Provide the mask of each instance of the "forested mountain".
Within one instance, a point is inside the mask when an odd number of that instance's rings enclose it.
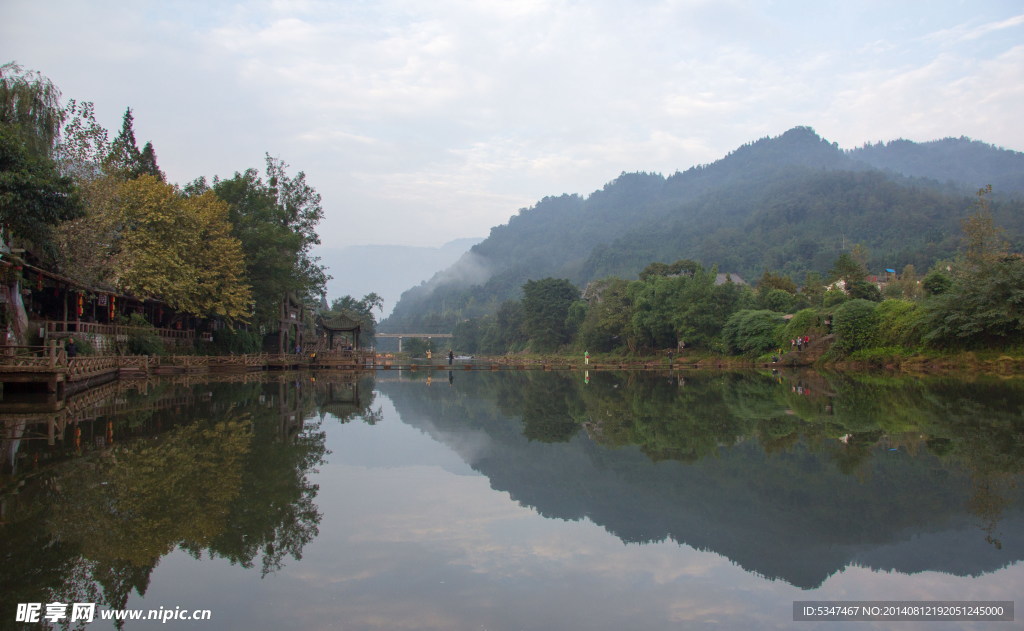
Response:
[[[455,321],[494,312],[502,301],[517,297],[525,281],[550,277],[567,278],[581,287],[593,280],[611,276],[634,278],[649,262],[691,259],[752,280],[768,269],[801,278],[806,271],[826,272],[842,250],[859,242],[870,252],[869,267],[872,271],[912,264],[920,270],[954,254],[960,240],[960,221],[971,211],[977,189],[991,183],[996,191],[991,211],[1018,250],[1024,226],[1024,154],[961,138],[919,144],[902,140],[844,151],[806,127],[796,127],[777,137],[761,139],[740,147],[721,160],[667,176],[648,173],[625,173],[589,196],[567,195],[546,198],[497,227],[454,266],[403,294],[392,315],[380,329],[450,330]]]

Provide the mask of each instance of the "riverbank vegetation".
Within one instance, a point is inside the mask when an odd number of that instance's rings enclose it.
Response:
[[[454,329],[454,347],[465,353],[496,354],[521,352],[629,356],[731,356],[749,360],[900,365],[929,359],[953,364],[989,361],[994,353],[997,364],[1020,366],[1024,350],[1024,257],[1012,252],[992,218],[988,202],[992,187],[980,189],[972,211],[962,224],[962,246],[956,258],[938,263],[922,275],[911,265],[882,279],[869,279],[864,263],[869,253],[860,245],[838,256],[827,278],[808,272],[801,285],[787,275],[765,270],[755,289],[690,260],[649,264],[635,281],[612,277],[591,283],[581,292],[567,279],[542,279],[524,284],[522,300],[504,302],[494,315],[461,322]]]

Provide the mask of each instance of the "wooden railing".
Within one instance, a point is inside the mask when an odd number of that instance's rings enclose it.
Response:
[[[0,366],[15,368],[26,371],[39,371],[52,370],[55,366],[66,364],[66,355],[64,350],[53,345],[49,346],[24,346],[0,345]]]
[[[151,359],[151,365],[155,367],[171,367],[192,370],[207,368],[211,358],[207,356],[174,355],[168,356],[153,356]]]
[[[115,325],[76,321],[45,321],[48,336],[56,334],[97,334],[113,336],[124,336],[136,333],[143,333],[150,332],[154,333],[163,339],[181,343],[192,342],[196,333],[192,330],[183,330],[160,328],[139,327],[124,325]]]
[[[265,354],[245,354],[241,355],[215,356],[209,356],[207,366],[212,369],[222,368],[243,367],[250,368],[261,367],[267,364],[268,358],[273,357]]]
[[[95,356],[91,357],[77,357],[67,360],[67,376],[69,380],[73,381],[95,375],[118,370],[121,358],[116,356]]]
[[[60,375],[68,381],[76,381],[111,372],[120,372],[126,375],[138,374],[145,375],[156,373],[173,374],[255,371],[296,367],[333,368],[343,369],[362,366],[373,366],[375,362],[373,353],[361,351],[337,351],[312,354],[260,354],[217,356],[199,356],[187,355],[153,356],[81,355],[69,358],[64,349],[52,342],[47,346],[0,346],[0,372]]]
[[[52,344],[48,346],[0,346],[0,367],[10,372],[35,373],[64,373],[71,381],[94,375],[117,370],[122,358],[115,356],[93,356],[68,358],[65,350]]]

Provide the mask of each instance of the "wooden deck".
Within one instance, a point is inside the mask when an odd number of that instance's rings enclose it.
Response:
[[[358,351],[302,354],[266,354],[215,356],[174,355],[168,356],[91,356],[68,358],[64,350],[51,345],[47,347],[0,347],[0,383],[55,393],[91,386],[121,377],[126,378],[146,377],[150,375],[182,375],[220,373],[239,374],[261,371],[302,370],[355,370],[372,369],[375,365],[375,354]]]
[[[254,372],[303,370],[322,371],[356,371],[367,370],[390,371],[409,371],[590,370],[658,370],[696,368],[700,366],[680,362],[670,365],[657,361],[620,363],[595,363],[588,364],[538,360],[528,361],[505,358],[491,360],[457,361],[450,366],[444,358],[432,361],[416,360],[401,360],[360,351],[321,352],[305,354],[265,354],[213,356],[174,355],[168,356],[94,356],[67,358],[63,349],[51,347],[0,347],[0,384],[64,393],[68,389],[75,391],[119,378],[143,378],[153,375],[243,375]]]

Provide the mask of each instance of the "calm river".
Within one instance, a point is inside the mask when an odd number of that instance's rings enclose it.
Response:
[[[99,618],[108,610],[155,610],[170,621],[126,621],[123,628],[433,630],[855,629],[1005,629],[1024,625],[1024,379],[963,380],[787,373],[669,373],[421,371],[360,376],[292,374],[114,383],[61,402],[3,401],[0,551],[0,629],[34,628],[15,621],[37,611],[41,624],[59,628],[111,629],[116,623]],[[796,601],[1015,601],[1015,622],[794,622]],[[94,605],[94,622],[70,621],[73,604]],[[211,620],[185,621],[180,617],[205,610]]]

